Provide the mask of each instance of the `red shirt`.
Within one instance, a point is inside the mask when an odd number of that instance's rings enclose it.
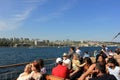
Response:
[[[64,78],[68,78],[69,72],[68,68],[66,67],[68,66],[58,65],[52,69],[52,75]]]

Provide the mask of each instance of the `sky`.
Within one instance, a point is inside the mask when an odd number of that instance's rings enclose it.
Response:
[[[111,41],[115,35],[117,35],[120,31],[120,0],[0,0],[0,37],[3,38],[3,37],[8,38],[15,37],[19,38],[23,37],[26,38],[37,38],[43,40],[65,40],[67,39],[79,41],[77,40],[84,40],[103,41]],[[112,41],[119,42],[120,42],[120,36],[117,37],[117,38]]]

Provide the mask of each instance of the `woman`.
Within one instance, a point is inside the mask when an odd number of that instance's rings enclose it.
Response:
[[[40,72],[40,66],[38,61],[34,61],[32,64],[32,71],[30,75],[31,80],[42,80],[42,74]]]
[[[17,80],[30,80],[31,67],[31,64],[27,64],[24,69],[24,72],[20,74]]]
[[[82,72],[86,72],[88,69],[92,64],[92,62],[90,58],[89,57],[85,57],[83,61],[85,63],[86,63],[83,68],[84,71]]]
[[[85,64],[80,65],[79,56],[78,54],[73,54],[72,65],[72,73],[70,73],[70,80],[74,80],[79,77],[82,73],[80,70],[82,69],[79,67],[83,67]]]
[[[40,72],[43,74],[46,74],[46,68],[44,67],[44,63],[43,59],[39,59],[40,68]]]

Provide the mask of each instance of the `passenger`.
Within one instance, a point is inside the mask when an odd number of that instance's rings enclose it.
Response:
[[[72,59],[73,55],[75,52],[75,47],[70,47],[70,49],[68,53],[68,57],[71,59]]]
[[[120,53],[120,48],[118,48],[115,50],[115,54],[119,55]]]
[[[76,52],[75,50],[76,54],[80,55],[79,56],[79,59],[82,64],[83,60],[83,55],[80,49],[80,47],[76,47]]]
[[[85,63],[86,63],[83,68],[83,72],[86,72],[88,68],[92,65],[92,61],[89,57],[85,57],[83,61]]]
[[[80,47],[76,47],[76,52],[75,50],[76,54],[77,54],[81,56],[81,52]]]
[[[106,58],[108,57],[109,53],[108,52],[108,48],[104,45],[102,45],[101,53],[99,53],[103,55],[107,57]]]
[[[82,71],[83,69],[83,73],[85,73],[92,64],[92,60],[88,57],[85,57],[83,61],[85,64],[85,66],[84,64]],[[87,80],[90,76],[91,78],[91,74],[85,77],[87,78],[84,80]]]
[[[32,64],[32,71],[30,75],[31,80],[42,80],[42,74],[40,72],[40,66],[38,61],[34,61]]]
[[[45,74],[46,74],[46,68],[44,67],[44,63],[43,59],[39,59],[40,69],[40,73]]]
[[[67,66],[70,71],[71,68],[71,61],[68,57],[67,53],[64,53],[63,56],[63,63]]]
[[[73,56],[72,63],[72,72],[70,74],[70,80],[76,80],[74,79],[79,78],[82,73],[82,71],[79,71],[82,69],[79,67],[83,67],[85,64],[80,65],[79,56],[78,54],[74,54]]]
[[[20,74],[18,78],[16,79],[19,80],[30,80],[31,66],[32,68],[31,64],[27,64],[24,69],[24,72]]]
[[[118,79],[116,80],[120,80],[120,68],[118,62],[115,60],[117,59],[111,58],[108,60],[108,70],[109,74],[115,75],[114,76]]]
[[[87,78],[89,74],[90,75],[92,73],[96,66],[95,62],[94,64],[91,65],[86,72],[82,74],[78,80],[85,80],[86,78],[86,76]],[[96,57],[96,63],[99,62],[101,64],[106,64],[105,59],[103,55],[99,55],[97,59]],[[97,75],[93,74],[93,78],[94,77]]]
[[[106,64],[105,57],[101,54],[96,57],[96,62],[100,62],[102,64]]]
[[[99,53],[98,53],[96,49],[94,52],[94,55],[95,59],[96,57]]]
[[[68,66],[63,65],[62,59],[61,58],[57,58],[56,61],[57,66],[52,69],[52,75],[63,78],[68,78],[69,72],[68,68],[66,67]]]
[[[104,64],[96,63],[96,66],[94,71],[97,76],[98,77],[94,77],[88,80],[117,80],[115,77],[115,76],[107,74],[106,73],[106,68]],[[119,80],[119,79],[118,78],[118,80]]]
[[[89,57],[91,56],[87,53],[89,52],[84,52],[84,54],[83,58],[88,57]]]

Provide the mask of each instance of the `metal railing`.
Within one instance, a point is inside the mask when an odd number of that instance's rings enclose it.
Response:
[[[19,75],[19,74],[23,72],[23,67],[22,70],[16,69],[14,71],[9,71],[9,72],[2,72],[2,73],[0,73],[0,80],[16,80]],[[46,59],[43,61],[46,62],[45,66],[48,74],[51,74],[52,69],[55,66],[55,63],[54,63],[55,59]],[[0,66],[0,69],[4,69],[4,70],[9,68],[17,68],[17,67],[25,66],[27,64],[31,62],[20,63],[20,64],[12,64],[12,65]],[[50,61],[50,62],[49,62]],[[48,63],[49,63],[49,64]]]

